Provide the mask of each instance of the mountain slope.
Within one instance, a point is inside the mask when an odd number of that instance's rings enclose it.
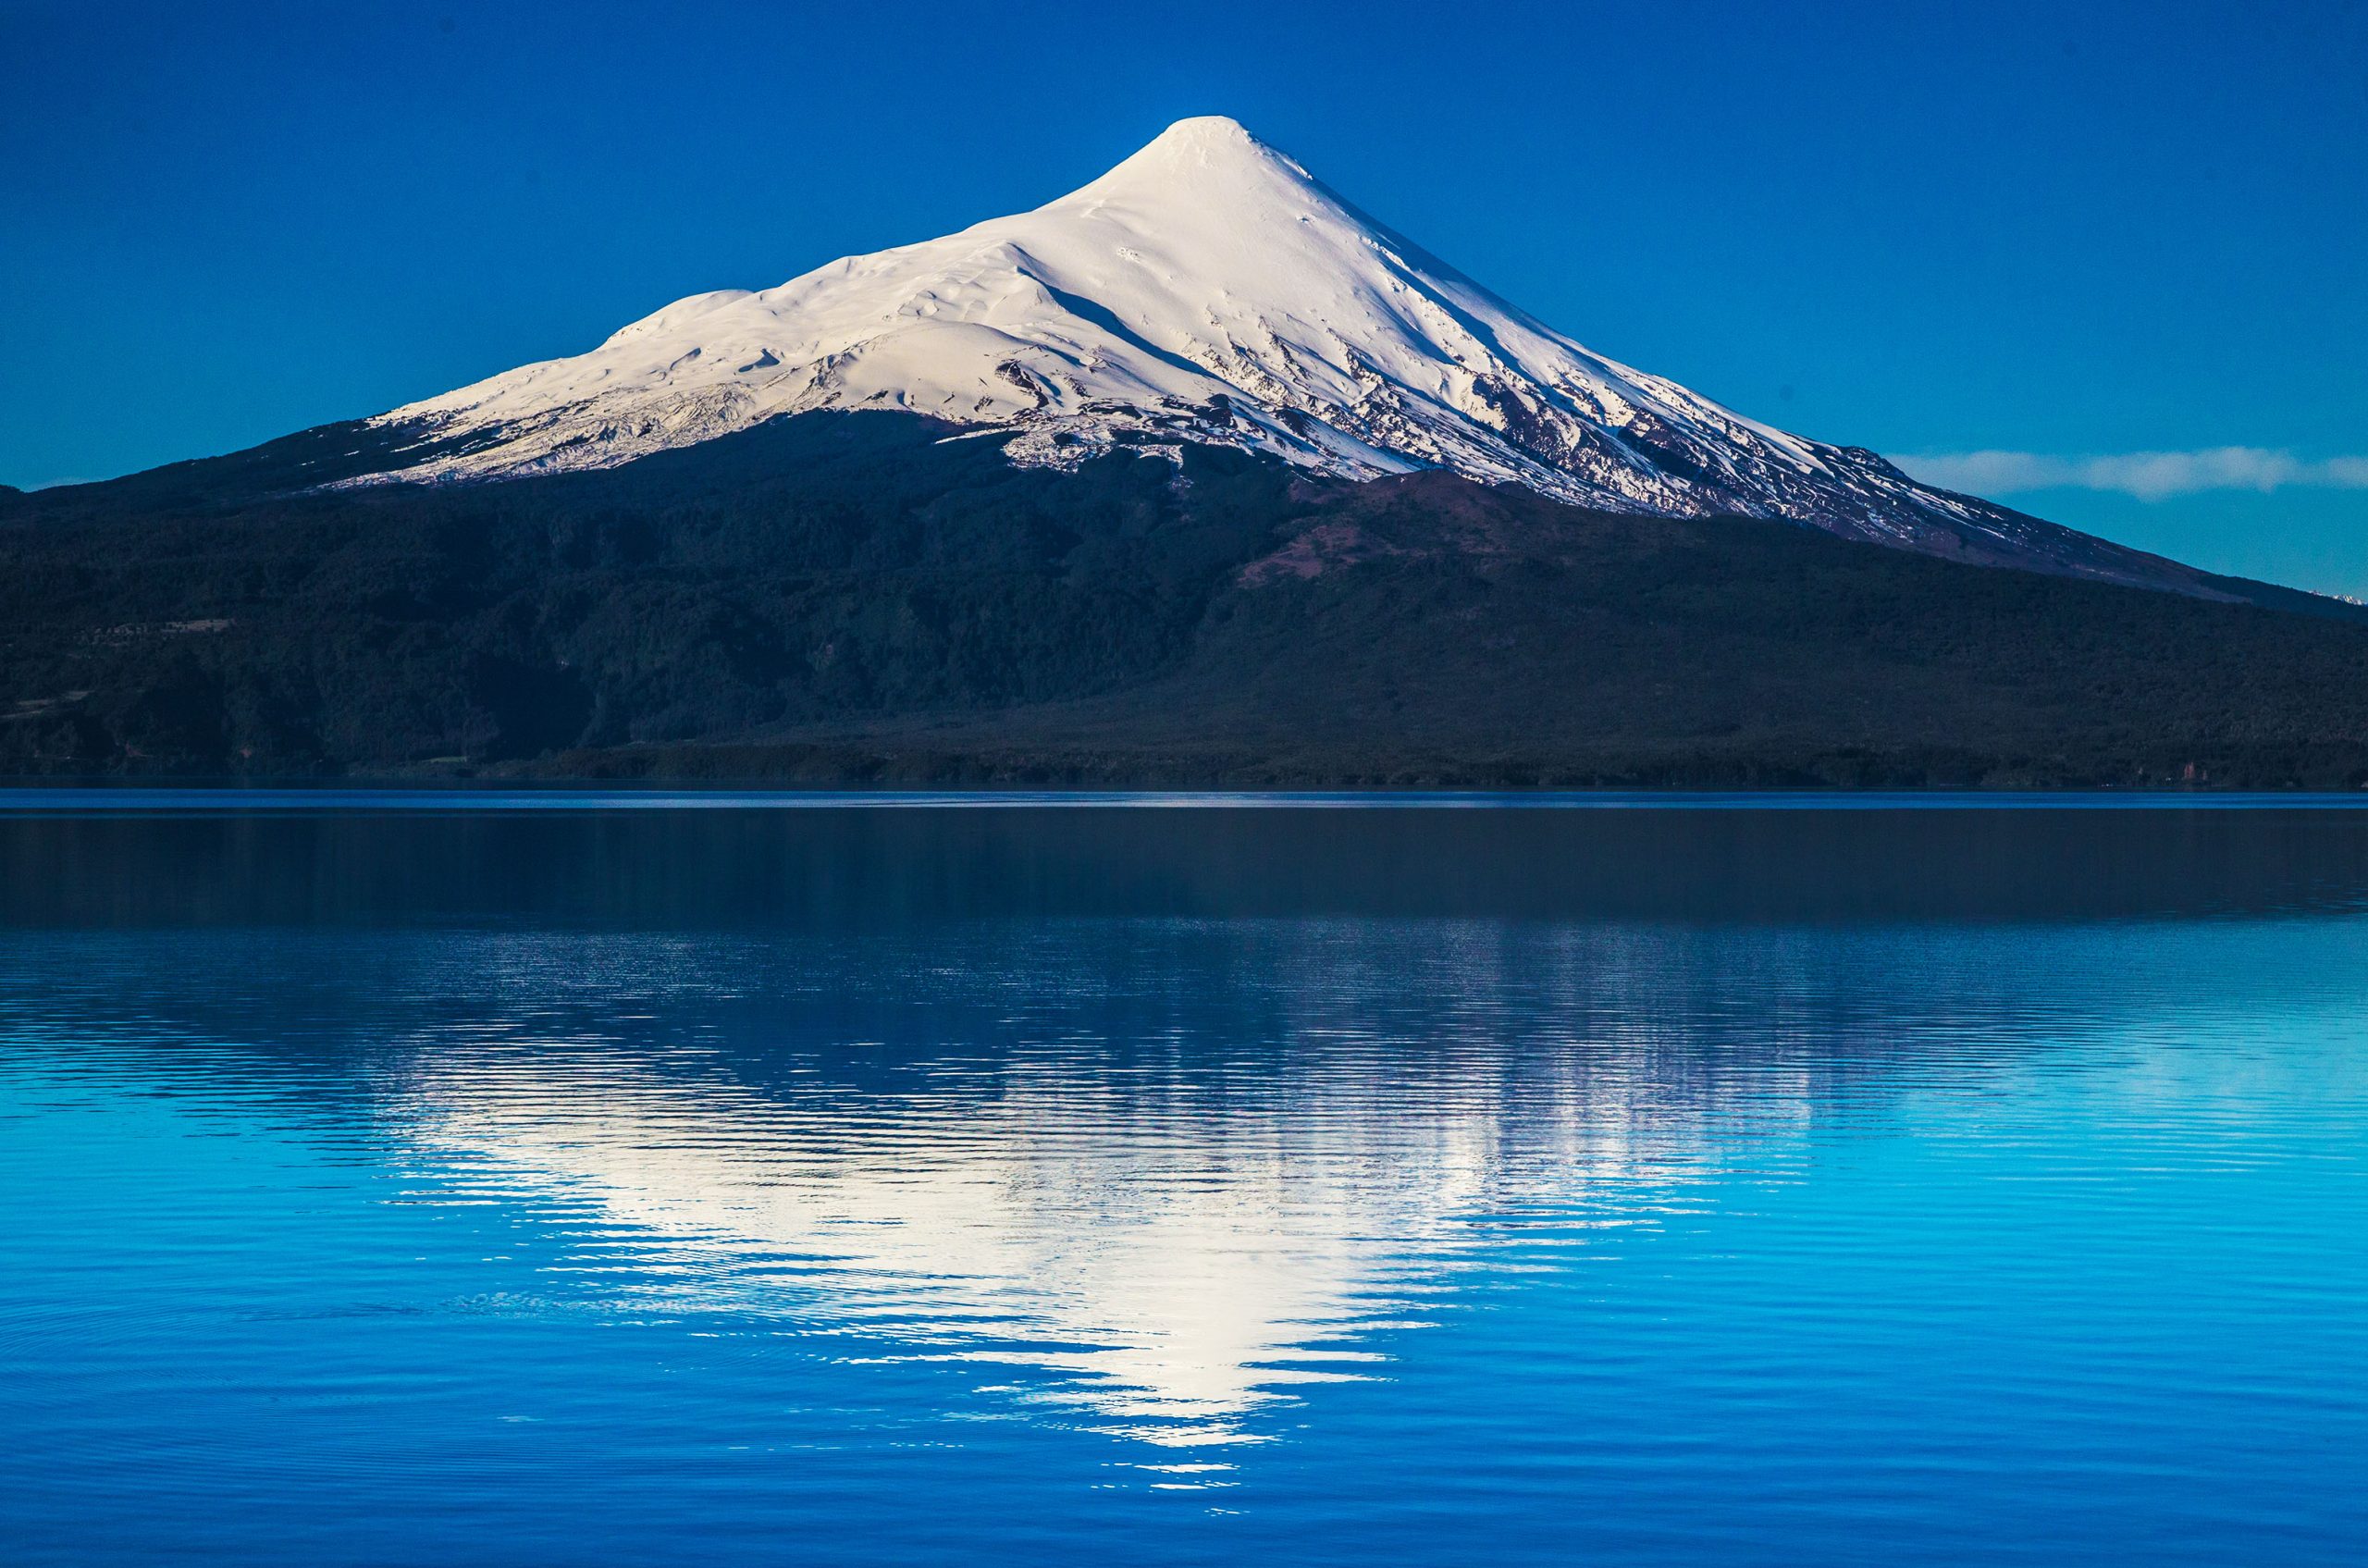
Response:
[[[729,776],[820,783],[1005,781],[1185,784],[1865,784],[2356,785],[2368,779],[2368,625],[2036,574],[1976,568],[1743,518],[1661,519],[1591,511],[1434,471],[1354,483],[1225,447],[1101,455],[1065,472],[1008,463],[996,445],[906,414],[800,415],[620,466],[507,482],[253,493],[253,472],[196,467],[182,483],[43,492],[0,505],[0,774]]]
[[[525,368],[412,407],[110,482],[0,497],[0,773],[662,777],[1204,784],[1807,784],[2360,786],[2368,783],[2368,612],[2328,599],[2204,574],[1911,481],[1869,453],[1798,439],[1587,352],[1370,221],[1228,121],[1188,121],[1074,196],[942,240],[839,263],[769,292],[699,296],[634,326],[588,355]]]
[[[1183,120],[1098,180],[1043,207],[914,245],[837,261],[771,290],[695,294],[623,328],[589,353],[514,370],[372,420],[358,446],[389,449],[357,483],[484,479],[613,465],[800,412],[891,409],[1013,435],[1004,451],[1020,464],[1066,467],[1115,446],[1198,443],[1266,452],[1310,472],[1359,479],[1437,467],[1597,510],[1673,517],[1734,515],[1789,521],[1927,553],[2219,597],[2204,574],[1977,500],[1924,488],[1869,451],[1804,439],[1737,414],[1679,386],[1590,352],[1368,217],[1230,119]]]

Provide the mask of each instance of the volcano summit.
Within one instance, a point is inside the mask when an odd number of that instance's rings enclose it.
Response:
[[[1797,438],[1588,351],[1364,216],[1230,119],[1188,119],[1072,195],[944,238],[835,262],[771,290],[697,294],[627,327],[585,355],[529,365],[380,415],[102,484],[0,496],[0,769],[22,773],[473,774],[1184,784],[2358,784],[2368,781],[2368,630],[2349,604],[2206,573],[1913,480],[1870,451]]]
[[[1301,469],[1359,480],[1437,467],[1600,511],[1670,517],[1742,515],[1809,524],[1846,537],[1956,558],[2214,595],[2194,572],[1981,501],[1920,486],[1871,452],[1794,437],[1585,349],[1372,219],[1229,117],[1182,120],[1097,180],[1045,206],[919,243],[836,261],[772,289],[694,294],[624,327],[587,354],[523,367],[382,415],[375,428],[407,432],[434,454],[374,477],[421,480],[502,477],[618,464],[801,412],[897,410],[1012,436],[1005,451],[1019,463],[1065,467],[1114,446],[1204,443],[1273,454]]]

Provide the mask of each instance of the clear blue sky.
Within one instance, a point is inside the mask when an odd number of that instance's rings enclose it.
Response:
[[[2358,4],[1742,5],[1053,4],[716,6],[0,4],[0,483],[104,476],[388,407],[526,361],[585,350],[618,326],[688,291],[775,283],[837,255],[926,237],[1065,192],[1186,114],[1230,113],[1367,209],[1592,346],[1803,433],[1901,454],[2009,453],[1956,464],[2024,508],[2221,569],[2368,594],[2368,8]],[[2134,464],[2128,453],[2254,452]]]

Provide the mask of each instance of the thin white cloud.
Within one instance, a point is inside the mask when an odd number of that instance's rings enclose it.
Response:
[[[2248,447],[2226,447],[2190,451],[2069,456],[1995,450],[1899,457],[1896,463],[1919,481],[1963,493],[1992,496],[2055,488],[2076,488],[2125,493],[2149,501],[2210,490],[2235,489],[2266,493],[2284,488],[2368,488],[2368,456],[2341,456],[2308,462],[2287,451]]]

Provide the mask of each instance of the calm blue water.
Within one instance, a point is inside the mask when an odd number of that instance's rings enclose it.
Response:
[[[254,797],[240,810],[186,796],[130,812],[54,796],[0,812],[0,1552],[14,1563],[1178,1562],[2359,1563],[2368,1528],[2368,811],[1760,807],[1745,799],[1647,810],[796,809],[706,796],[692,809]]]

